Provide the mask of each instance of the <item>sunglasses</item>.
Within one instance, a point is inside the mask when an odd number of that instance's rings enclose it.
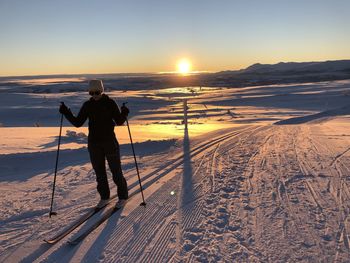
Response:
[[[90,91],[89,94],[91,96],[95,95],[99,95],[102,93],[99,91]]]

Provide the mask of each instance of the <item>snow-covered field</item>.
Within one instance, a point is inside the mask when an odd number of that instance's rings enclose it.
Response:
[[[109,90],[108,94],[120,104],[127,101],[131,111],[130,120],[147,206],[142,208],[138,182],[126,127],[116,127],[115,131],[121,144],[123,170],[129,184],[130,200],[124,208],[116,213],[77,246],[68,245],[67,241],[78,235],[103,213],[96,215],[80,228],[53,246],[42,242],[72,222],[98,201],[95,186],[95,176],[89,161],[86,145],[86,128],[73,128],[65,121],[64,125],[54,206],[57,216],[48,217],[52,187],[60,118],[57,111],[60,100],[65,102],[76,113],[87,96],[84,92],[59,92],[60,86],[52,90],[46,88],[47,83],[24,83],[18,86],[0,86],[0,221],[0,262],[348,262],[350,257],[350,96],[350,80],[329,82],[235,88],[199,87],[134,90]],[[66,85],[87,85],[79,80],[67,80]],[[112,192],[115,195],[115,188],[111,180]],[[188,108],[183,105],[186,99]]]

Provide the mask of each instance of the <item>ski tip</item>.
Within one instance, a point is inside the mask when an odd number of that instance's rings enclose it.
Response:
[[[51,240],[48,240],[44,239],[43,241],[48,244],[54,244],[55,242]]]

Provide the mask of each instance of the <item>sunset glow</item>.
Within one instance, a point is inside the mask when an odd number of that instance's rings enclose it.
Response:
[[[182,74],[187,74],[191,72],[191,62],[187,59],[181,59],[177,64],[177,72],[181,73]]]

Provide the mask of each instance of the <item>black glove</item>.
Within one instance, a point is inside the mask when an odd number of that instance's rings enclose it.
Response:
[[[130,112],[128,108],[124,105],[121,107],[121,114],[125,116],[128,116],[129,112]]]
[[[63,103],[61,103],[59,110],[60,113],[65,115],[69,113],[70,111],[70,109]]]

